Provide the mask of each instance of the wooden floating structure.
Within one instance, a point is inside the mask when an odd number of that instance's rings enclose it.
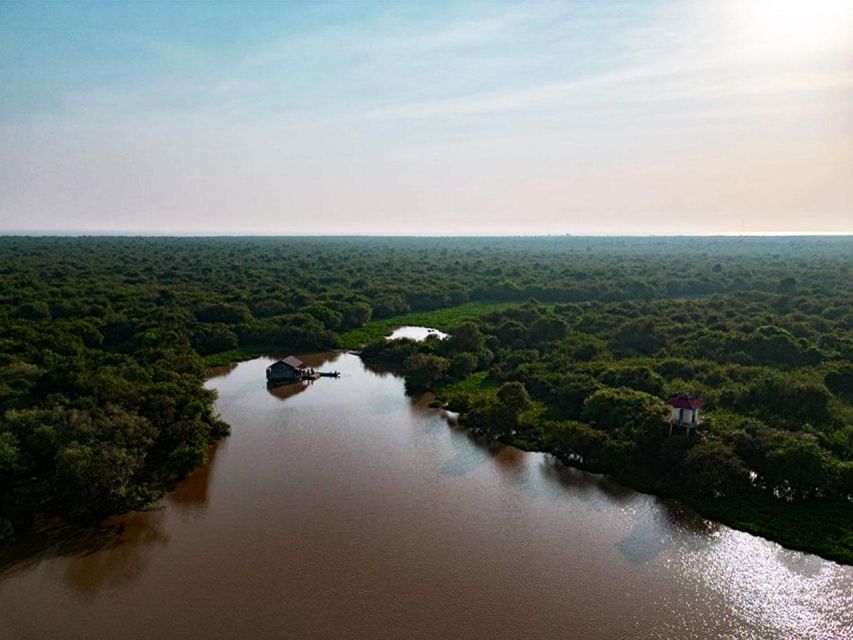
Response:
[[[266,368],[266,377],[268,382],[275,383],[282,383],[302,381],[311,381],[319,379],[321,377],[331,377],[336,378],[340,376],[340,372],[318,372],[294,356],[288,356],[287,358],[277,361]]]

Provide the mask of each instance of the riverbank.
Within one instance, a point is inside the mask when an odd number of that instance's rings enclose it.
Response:
[[[853,566],[853,530],[850,519],[850,505],[836,500],[815,500],[787,503],[768,497],[764,492],[756,491],[747,497],[733,498],[703,499],[656,483],[653,479],[590,468],[573,459],[561,456],[546,446],[540,439],[527,437],[500,438],[500,440],[524,450],[555,455],[564,465],[594,473],[603,473],[638,492],[676,500],[695,511],[702,517],[741,531],[762,537],[789,549],[810,553],[841,564]]]
[[[209,460],[152,509],[111,518],[102,534],[60,539],[40,550],[24,548],[0,568],[0,637],[156,637],[189,639],[217,637],[420,638],[471,636],[510,640],[520,637],[562,637],[567,629],[588,640],[620,638],[691,640],[697,637],[808,640],[815,637],[843,637],[852,620],[847,597],[853,584],[853,570],[705,520],[677,503],[634,491],[606,476],[576,471],[547,456],[481,438],[448,424],[445,415],[406,395],[402,377],[368,365],[351,353],[304,354],[311,367],[341,370],[342,379],[271,389],[262,383],[268,359],[262,357],[219,372],[204,385],[217,394],[216,410],[232,427],[232,435],[212,450]]]
[[[584,471],[609,475],[622,484],[639,492],[674,499],[696,511],[701,516],[738,530],[763,537],[789,549],[811,553],[842,564],[853,565],[853,523],[850,517],[851,505],[840,500],[818,499],[787,502],[772,498],[762,491],[755,490],[742,497],[701,498],[660,482],[658,478],[627,473],[612,469],[591,468],[548,447],[537,433],[537,427],[555,410],[540,402],[534,402],[534,409],[527,414],[530,429],[517,436],[498,438],[503,442],[527,451],[552,454],[567,465]],[[434,391],[437,398],[445,399],[460,391],[469,394],[494,397],[501,386],[498,382],[479,372],[461,381]],[[464,413],[459,423],[464,426]]]
[[[853,565],[853,528],[849,517],[850,505],[839,501],[813,500],[787,503],[774,499],[759,490],[738,498],[704,499],[678,490],[676,486],[661,484],[657,478],[629,474],[612,469],[590,468],[564,456],[560,459],[566,464],[585,471],[606,473],[626,486],[645,493],[674,499],[688,506],[704,517],[778,543],[787,548],[808,552],[844,564]],[[371,322],[361,329],[341,334],[341,343],[356,349],[367,342],[385,337],[395,328],[404,325],[423,325],[447,331],[460,322],[511,306],[502,304],[473,304],[408,314]],[[478,372],[460,381],[437,390],[437,395],[445,399],[455,394],[495,396],[501,384],[487,376],[486,372]],[[267,345],[237,349],[210,356],[204,360],[210,366],[226,365],[282,350]],[[501,440],[528,451],[556,454],[536,434],[526,434],[522,437],[505,438]],[[555,418],[554,409],[536,400],[533,425]]]
[[[523,421],[526,427],[523,432],[509,437],[498,437],[498,441],[529,452],[551,454],[567,466],[591,473],[603,474],[638,492],[675,500],[692,509],[702,517],[774,542],[788,549],[810,553],[846,565],[853,565],[853,522],[850,517],[851,504],[838,500],[816,499],[785,502],[771,497],[757,489],[738,497],[704,498],[679,490],[677,486],[664,484],[655,476],[626,473],[612,468],[591,467],[550,448],[540,435],[542,424],[549,420],[559,420],[562,414],[559,410],[539,400],[532,400],[530,409],[524,412]],[[447,405],[448,399],[461,395],[474,399],[495,399],[501,387],[500,383],[482,370],[454,383],[431,390],[436,398],[430,407],[455,409]],[[404,375],[398,364],[385,362],[384,365]],[[465,413],[460,411],[459,425],[465,428]]]

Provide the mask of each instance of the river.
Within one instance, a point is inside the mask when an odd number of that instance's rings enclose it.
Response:
[[[263,379],[268,359],[261,358],[217,371],[207,385],[219,392],[218,411],[232,427],[232,435],[213,448],[209,462],[164,499],[160,509],[111,519],[111,536],[64,540],[6,565],[0,572],[0,639],[65,638],[318,638],[426,638],[740,639],[853,638],[853,567],[844,567],[705,520],[671,502],[635,492],[608,479],[564,467],[549,456],[473,439],[437,410],[405,397],[402,379],[392,373],[369,370],[356,355],[331,353],[303,357],[314,368],[341,371],[341,377],[268,390]]]

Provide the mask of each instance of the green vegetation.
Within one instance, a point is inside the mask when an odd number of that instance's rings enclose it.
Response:
[[[849,562],[853,557],[851,499],[853,492],[852,238],[394,238],[0,238],[0,517],[22,527],[40,512],[85,520],[144,505],[204,460],[209,444],[228,430],[214,415],[212,394],[203,388],[205,367],[262,354],[362,346],[365,360],[380,360],[405,368],[410,392],[436,391],[472,430],[524,446],[549,450],[573,465],[610,473],[639,489],[677,496],[708,515],[795,546]],[[690,392],[706,401],[705,422],[696,436],[668,435],[666,398]],[[451,332],[449,340],[384,341],[391,327],[419,323]]]
[[[425,326],[445,331],[463,322],[494,311],[498,311],[509,307],[513,303],[496,303],[492,304],[468,303],[462,305],[428,311],[411,312],[384,319],[370,321],[363,327],[342,333],[339,337],[341,347],[348,349],[358,349],[367,344],[382,339],[387,336],[395,329],[401,326]]]
[[[495,397],[501,385],[499,381],[489,376],[488,372],[483,371],[472,374],[460,380],[450,383],[442,388],[442,397],[451,398],[455,396],[462,396],[470,398],[475,397]]]
[[[264,355],[276,353],[281,347],[271,344],[264,346],[242,346],[226,351],[210,354],[203,356],[203,361],[206,367],[218,367],[253,359]]]
[[[844,562],[853,562],[853,412],[846,384],[852,352],[850,288],[824,297],[812,291],[795,294],[736,293],[691,300],[592,302],[547,306],[534,302],[490,313],[452,329],[448,340],[376,342],[364,348],[363,357],[401,366],[411,393],[431,390],[459,413],[462,424],[477,433],[527,448],[550,451],[569,464],[612,475],[640,490],[676,497],[708,516],[761,535]],[[695,435],[676,427],[670,436],[667,399],[684,393],[698,395],[705,401],[704,421]],[[470,363],[456,374],[452,365],[462,357]]]

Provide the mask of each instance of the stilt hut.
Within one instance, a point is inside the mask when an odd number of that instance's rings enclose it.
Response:
[[[687,394],[683,394],[671,399],[668,403],[671,408],[670,425],[670,435],[674,426],[684,427],[688,433],[692,429],[696,429],[701,422],[699,411],[703,405],[702,401],[697,397]]]
[[[267,367],[266,372],[267,380],[271,382],[279,382],[294,381],[302,379],[308,369],[307,365],[297,358],[293,356],[288,356],[287,358],[278,361]]]

